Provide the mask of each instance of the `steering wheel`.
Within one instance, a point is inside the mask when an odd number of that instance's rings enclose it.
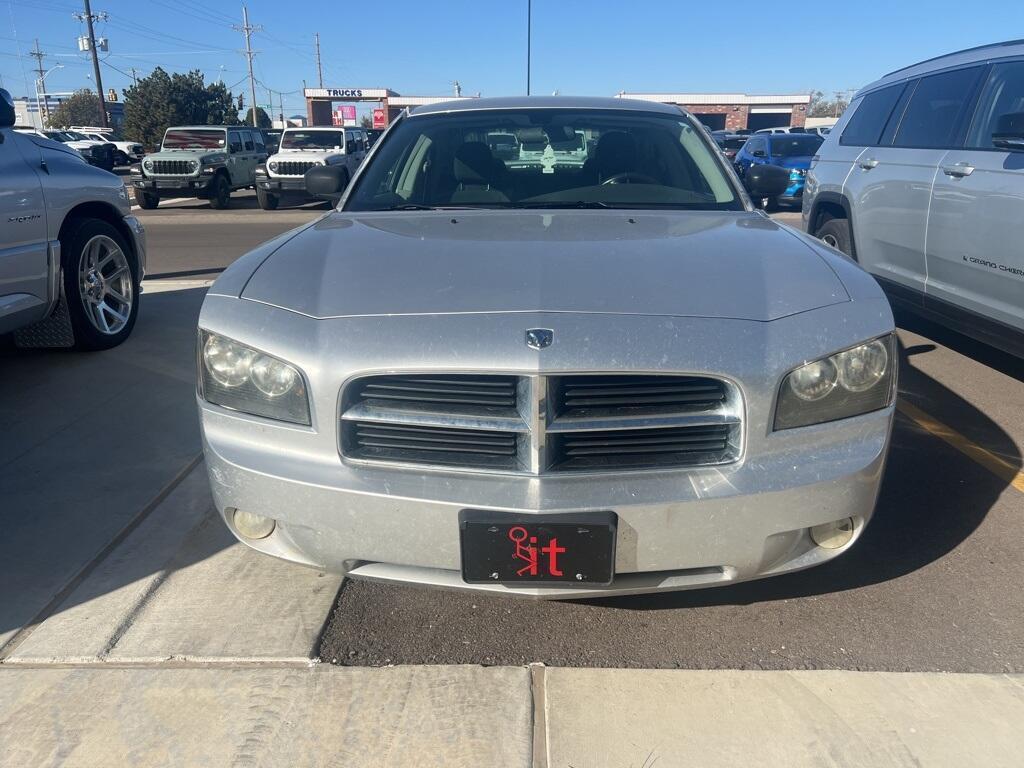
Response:
[[[660,184],[659,180],[647,175],[628,171],[611,176],[600,184],[603,185],[610,185],[626,183],[633,183]]]

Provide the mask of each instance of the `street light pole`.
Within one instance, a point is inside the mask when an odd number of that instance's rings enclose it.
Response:
[[[530,96],[531,90],[531,44],[532,22],[532,0],[527,0],[528,17],[527,34],[527,61],[526,84],[526,94]]]
[[[100,109],[100,125],[105,128],[108,127],[108,123],[99,62],[94,31],[94,17],[91,11],[90,0],[84,0],[85,22],[86,20],[91,55]]]

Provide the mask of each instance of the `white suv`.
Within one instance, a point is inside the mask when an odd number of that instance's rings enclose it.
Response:
[[[1024,157],[1024,42],[1012,42],[985,46],[943,56],[893,72],[862,90],[822,144],[807,176],[802,214],[807,231],[854,258],[878,279],[894,303],[926,315],[982,341],[1018,355],[1024,355]]]
[[[287,128],[282,135],[278,152],[269,157],[265,165],[256,170],[256,188],[259,205],[264,210],[275,210],[283,198],[298,202],[307,202],[312,198],[306,191],[304,175],[311,168],[317,166],[338,166],[344,169],[346,185],[367,154],[368,140],[365,129],[359,128],[324,127]]]

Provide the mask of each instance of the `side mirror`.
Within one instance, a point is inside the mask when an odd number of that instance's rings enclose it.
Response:
[[[758,149],[753,151],[752,154],[753,157],[762,158],[766,158],[767,156],[766,151]]]
[[[790,170],[782,167],[771,165],[753,165],[746,172],[744,181],[747,189],[751,196],[755,198],[771,198],[778,197],[784,194],[790,183]]]
[[[996,131],[992,135],[992,143],[996,147],[1012,151],[1024,151],[1024,113],[1018,112],[1001,115],[997,121]]]
[[[308,193],[313,196],[336,199],[342,195],[348,183],[348,175],[345,168],[340,166],[314,166],[304,173],[305,186]]]
[[[4,89],[0,89],[0,127],[7,128],[14,126],[15,122],[15,110],[13,100],[9,92]]]

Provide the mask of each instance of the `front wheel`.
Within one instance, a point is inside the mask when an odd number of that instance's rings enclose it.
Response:
[[[123,237],[111,224],[98,219],[82,219],[74,224],[61,239],[63,288],[74,336],[76,348],[92,350],[109,349],[123,342],[129,336],[137,318],[139,285],[134,259]]]
[[[853,256],[851,243],[852,239],[848,219],[834,218],[828,220],[818,228],[814,235],[823,242],[849,256]]]
[[[220,210],[228,208],[230,204],[230,187],[227,178],[222,175],[218,175],[213,182],[213,186],[210,197],[210,204],[212,208]]]
[[[159,203],[159,197],[145,192],[145,191],[138,189],[134,189],[134,197],[137,204],[143,209],[149,210],[156,209]]]
[[[258,187],[257,190],[257,199],[260,208],[264,210],[277,210],[280,200],[278,196],[263,189]]]

